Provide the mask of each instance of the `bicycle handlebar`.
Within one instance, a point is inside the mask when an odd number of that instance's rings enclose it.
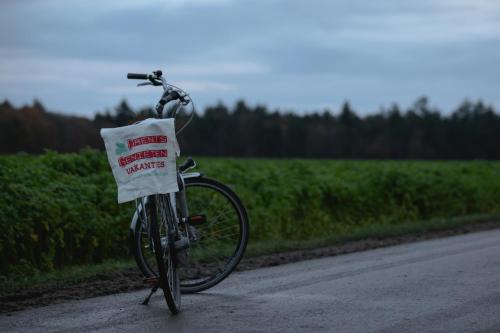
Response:
[[[127,73],[127,79],[146,80],[150,81],[145,83],[141,83],[137,86],[149,85],[158,86],[163,86],[164,92],[161,98],[155,107],[155,109],[161,119],[161,117],[164,107],[167,103],[171,101],[178,100],[183,105],[188,105],[191,101],[186,93],[177,87],[173,88],[174,86],[167,84],[165,77],[161,76],[163,74],[161,70],[157,70],[150,74]],[[170,116],[175,117],[176,108]]]
[[[148,74],[140,74],[132,73],[128,73],[127,76],[128,79],[137,79],[146,80],[150,77],[149,76]]]

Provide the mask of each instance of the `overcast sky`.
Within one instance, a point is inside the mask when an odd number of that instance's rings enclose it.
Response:
[[[86,0],[0,0],[0,100],[5,98],[17,105],[28,103],[37,97],[51,110],[88,115],[115,105],[124,97],[134,106],[151,106],[158,100],[160,91],[150,87],[136,88],[134,82],[125,79],[126,72],[149,72],[156,69],[163,69],[171,83],[184,87],[201,107],[221,101],[230,104],[241,97],[252,104],[261,103],[271,107],[305,112],[329,108],[335,112],[346,99],[361,114],[372,113],[395,102],[405,107],[422,95],[430,96],[431,104],[449,112],[465,99],[482,99],[498,108],[500,104],[500,0],[377,0],[300,1],[238,0],[153,0],[149,1],[123,0],[92,1]]]

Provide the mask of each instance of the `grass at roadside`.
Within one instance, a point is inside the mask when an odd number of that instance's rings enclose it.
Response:
[[[294,250],[301,250],[334,245],[371,238],[381,239],[414,234],[422,234],[445,230],[451,230],[470,225],[475,225],[490,221],[497,221],[500,228],[500,214],[481,214],[452,218],[405,222],[397,224],[376,225],[356,226],[349,230],[345,230],[341,233],[304,241],[294,240],[262,241],[250,242],[246,254],[246,258]],[[11,294],[21,289],[28,288],[54,288],[78,284],[79,282],[93,280],[106,275],[137,267],[132,259],[125,259],[121,260],[109,260],[99,264],[88,264],[70,267],[45,273],[39,273],[31,276],[15,275],[7,277],[0,277],[0,295]]]
[[[483,214],[481,215],[474,215],[444,219],[433,219],[429,220],[405,222],[396,224],[356,226],[349,230],[345,230],[341,233],[330,235],[326,235],[325,237],[302,241],[298,240],[265,241],[250,243],[246,252],[246,257],[255,256],[291,250],[299,250],[334,245],[351,241],[356,241],[371,238],[380,238],[380,239],[411,234],[429,233],[435,231],[448,230],[468,225],[480,223],[488,221],[498,221],[500,228],[500,214]]]
[[[21,289],[39,287],[49,288],[54,287],[54,288],[76,284],[83,281],[93,280],[99,276],[127,269],[136,267],[134,259],[123,259],[121,260],[109,260],[99,264],[88,264],[77,266],[72,266],[61,269],[48,272],[41,272],[31,275],[27,275],[15,274],[11,276],[0,276],[0,296],[14,292]]]

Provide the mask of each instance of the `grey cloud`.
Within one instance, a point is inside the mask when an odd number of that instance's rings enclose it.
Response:
[[[79,1],[49,1],[9,2],[0,13],[0,48],[25,50],[32,57],[63,59],[95,60],[111,66],[118,61],[155,66],[161,65],[186,66],[195,69],[206,64],[246,64],[266,70],[245,72],[181,71],[173,75],[176,80],[193,82],[191,86],[204,87],[209,83],[222,89],[213,93],[201,91],[196,94],[203,105],[221,98],[232,101],[242,96],[251,102],[258,101],[275,105],[295,105],[299,108],[318,105],[336,105],[346,98],[366,110],[376,109],[379,105],[399,101],[406,103],[424,93],[446,108],[456,105],[464,97],[483,97],[497,103],[500,99],[491,87],[497,85],[500,75],[500,36],[495,36],[500,16],[490,9],[488,1],[483,9],[472,0],[451,1],[447,0],[410,2],[395,0],[373,1],[263,1],[223,1],[214,5],[209,2],[181,4],[166,7],[163,1],[141,2],[110,0],[104,3]],[[79,87],[74,87],[71,92],[79,111],[99,109],[113,104],[121,95],[100,95],[104,83],[89,74],[86,79],[96,81],[96,88],[84,92],[93,98],[79,98]],[[31,91],[23,94],[18,87],[8,87],[18,92],[1,96],[21,100],[37,96],[63,109],[70,104],[70,98],[60,99],[46,87],[33,83]],[[455,30],[461,18],[470,19],[472,26],[462,25],[459,32]],[[136,103],[148,103],[146,96],[134,96]],[[121,76],[108,81],[118,88]],[[439,31],[439,38],[431,38],[434,25]],[[0,62],[8,61],[0,51]],[[122,91],[114,86],[108,91]],[[301,93],[302,88],[315,93]],[[419,29],[419,24],[426,24],[425,29]],[[470,31],[462,36],[460,31]],[[5,90],[0,80],[0,90]]]

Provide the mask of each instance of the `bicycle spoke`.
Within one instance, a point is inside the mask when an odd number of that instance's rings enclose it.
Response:
[[[233,230],[237,227],[235,226],[224,226],[221,228],[219,228],[215,229],[211,228],[209,229],[212,233],[216,232],[214,233],[218,233],[225,232],[227,230]]]

